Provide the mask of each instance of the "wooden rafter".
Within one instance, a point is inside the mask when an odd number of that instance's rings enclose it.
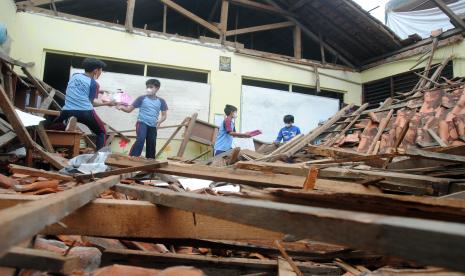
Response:
[[[259,10],[259,11],[275,13],[290,16],[294,16],[292,13],[279,8],[274,7],[271,5],[261,3],[250,0],[229,0],[231,3],[237,5],[253,9]]]
[[[23,6],[27,5],[32,6],[39,6],[49,4],[55,4],[59,2],[69,1],[71,0],[25,0],[27,1],[22,1],[15,3],[19,6]]]
[[[299,26],[297,24],[294,28],[293,33],[293,39],[294,53],[294,57],[299,59],[302,58],[302,47],[301,34],[301,30]]]
[[[450,18],[451,23],[457,28],[462,28],[460,29],[465,30],[465,22],[456,14],[441,0],[431,0],[429,1],[434,2],[439,9]]]
[[[169,7],[195,22],[202,26],[219,35],[221,35],[221,30],[217,27],[191,12],[171,0],[160,0],[161,2]]]
[[[134,15],[135,3],[136,0],[127,0],[127,10],[126,14],[125,25],[126,31],[131,32],[133,32],[133,19]]]
[[[230,36],[248,33],[264,31],[289,27],[294,26],[295,26],[295,23],[289,21],[285,21],[287,22],[284,22],[269,24],[251,27],[233,30],[228,31],[226,32],[226,36]]]

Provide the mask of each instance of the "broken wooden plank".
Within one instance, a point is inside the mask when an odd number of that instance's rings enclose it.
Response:
[[[297,176],[284,175],[276,174],[272,175],[264,173],[247,170],[227,168],[223,168],[192,164],[188,164],[171,162],[165,167],[154,169],[155,172],[174,175],[217,181],[222,181],[239,184],[274,186],[302,188],[305,178]],[[139,166],[144,165],[144,159],[140,158],[129,158],[122,156],[113,154],[108,157],[105,163],[111,166],[120,167]]]
[[[20,140],[25,146],[29,148],[33,148],[33,141],[26,129],[23,125],[16,112],[14,107],[10,101],[8,96],[4,90],[2,86],[0,86],[0,107],[10,124],[15,131],[17,135]]]
[[[10,172],[14,173],[25,174],[31,176],[41,177],[54,179],[68,181],[73,181],[74,179],[73,177],[66,175],[60,174],[55,172],[36,169],[34,168],[26,167],[14,164],[10,164],[9,166]]]
[[[261,272],[265,271],[269,273],[275,274],[277,265],[277,260],[261,260],[246,258],[218,257],[193,255],[189,254],[183,254],[148,252],[137,250],[119,250],[114,249],[104,251],[102,257],[102,264],[103,266],[115,263],[129,265],[156,268],[164,268],[179,265],[190,265],[202,269],[208,275],[241,275]],[[296,262],[297,266],[305,273],[309,275],[322,274],[337,275],[341,270],[335,266],[302,262]]]
[[[156,154],[155,158],[158,158],[168,146],[170,143],[175,137],[180,130],[185,126],[186,126],[186,123],[188,123],[189,119],[186,117],[183,121],[175,130],[166,141],[164,145],[161,148]]]
[[[188,125],[184,133],[184,136],[178,151],[177,155],[178,157],[182,157],[184,153],[191,136],[193,129],[196,123],[196,121],[198,114],[196,113],[194,113],[190,118]]]
[[[413,148],[409,148],[405,151],[405,155],[411,156],[414,157],[420,157],[433,160],[446,161],[454,162],[464,164],[465,162],[465,157],[463,156],[445,153],[435,152],[418,149]]]
[[[55,151],[52,145],[44,127],[44,123],[42,122],[41,121],[37,127],[37,133],[42,144],[47,151],[51,153],[54,153]]]
[[[339,210],[270,202],[266,201],[227,197],[221,197],[188,193],[179,193],[163,189],[117,184],[115,190],[137,198],[161,205],[212,216],[275,231],[285,232],[299,238],[304,238],[343,245],[415,261],[421,264],[435,265],[465,272],[464,254],[465,240],[465,224],[447,222],[431,220],[417,219]]]
[[[75,179],[80,182],[86,180],[98,178],[101,178],[114,175],[120,175],[128,173],[137,172],[141,171],[142,172],[150,172],[155,170],[153,169],[164,167],[168,165],[168,161],[154,161],[150,164],[132,167],[122,168],[112,170],[108,171],[91,174],[89,174],[75,175]]]
[[[319,171],[319,176],[324,178],[349,179],[360,179],[374,177],[383,177],[387,180],[379,183],[379,186],[385,182],[389,182],[393,184],[406,187],[410,187],[419,189],[419,192],[430,195],[443,195],[447,193],[450,185],[450,179],[433,177],[427,176],[393,172],[387,172],[368,170],[362,170],[339,168],[334,167],[330,168],[324,168]]]
[[[427,129],[428,134],[441,146],[443,147],[447,147],[448,146],[439,136],[435,131],[431,129]]]
[[[38,113],[46,115],[57,116],[57,117],[59,116],[61,112],[59,111],[47,109],[34,108],[30,107],[27,107],[26,106],[25,111],[33,113]]]
[[[103,192],[119,182],[120,176],[112,176],[68,190],[56,194],[52,197],[23,204],[9,208],[0,211],[0,235],[2,238],[0,241],[0,256],[4,255],[8,249],[27,238],[31,237],[39,232],[49,225],[58,222],[69,214],[78,209],[97,197],[99,193]]]
[[[391,109],[386,117],[382,119],[378,126],[378,131],[373,140],[367,151],[367,154],[373,154],[374,149],[378,141],[383,133],[391,118],[394,111],[395,110]]]
[[[307,191],[315,188],[316,180],[317,180],[318,170],[314,167],[310,167],[309,171],[308,169],[308,174],[304,184],[303,190]]]
[[[263,198],[272,201],[319,207],[331,208],[381,214],[428,219],[434,219],[454,222],[465,223],[465,213],[462,211],[465,206],[465,202],[458,200],[443,200],[447,196],[439,198],[431,197],[407,196],[392,195],[379,193],[364,193],[347,191],[343,192],[327,192],[319,190],[307,191],[301,191],[289,189],[269,189],[265,190],[270,194]],[[259,196],[250,195],[259,199]]]
[[[276,240],[275,243],[276,247],[277,247],[281,254],[286,260],[288,264],[292,267],[292,269],[297,276],[303,276],[302,272],[300,270],[293,260],[292,259],[286,252],[284,248],[278,240]]]
[[[295,276],[297,275],[293,270],[289,262],[284,259],[280,257],[278,257],[278,276]]]
[[[12,141],[13,139],[17,137],[15,133],[11,131],[9,131],[4,134],[0,136],[0,148],[6,145]]]
[[[66,126],[65,131],[75,132],[77,129],[77,124],[78,122],[76,117],[73,116],[68,119],[68,122]]]
[[[30,269],[42,271],[46,271],[50,273],[58,273],[69,274],[82,268],[81,267],[79,257],[75,256],[63,256],[54,252],[29,248],[13,247],[4,256],[0,258],[0,266],[17,268],[22,269]]]
[[[284,234],[223,220],[200,214],[195,214],[177,209],[160,206],[144,201],[107,199],[96,199],[63,219],[60,224],[54,224],[45,228],[41,233],[49,235],[78,235],[123,238],[176,238],[234,240],[269,240],[282,239]],[[49,196],[11,195],[0,194],[0,210],[20,204],[47,198]]]

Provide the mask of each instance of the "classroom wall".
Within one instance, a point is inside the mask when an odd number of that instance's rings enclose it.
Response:
[[[383,64],[361,72],[361,81],[364,83],[409,71],[411,67],[415,65],[421,55],[417,55],[397,61]],[[465,76],[465,41],[460,41],[460,42],[437,49],[434,56],[433,63],[440,63],[449,56],[454,55],[453,62],[454,77],[458,77]],[[426,61],[416,67],[417,69],[425,66]]]
[[[43,74],[46,51],[72,53],[117,59],[122,61],[151,63],[158,65],[205,71],[209,73],[209,82],[211,86],[210,123],[214,121],[214,114],[222,114],[225,103],[232,104],[240,108],[241,94],[241,82],[243,77],[287,83],[306,86],[315,86],[315,76],[311,67],[265,60],[260,58],[240,55],[221,47],[217,44],[203,44],[195,40],[190,40],[160,35],[156,37],[148,37],[143,34],[132,34],[125,32],[123,27],[117,30],[102,26],[62,19],[40,14],[25,12],[15,13],[15,7],[10,0],[0,2],[0,21],[6,21],[11,35],[14,41],[10,55],[14,58],[29,62],[34,62],[35,66],[31,69],[32,73],[41,78]],[[324,89],[344,92],[344,102],[349,103],[361,104],[361,75],[356,72],[345,72],[341,70],[320,69],[320,72],[332,75],[351,82],[320,75],[321,88]],[[232,71],[228,72],[219,71],[219,56],[231,57]]]

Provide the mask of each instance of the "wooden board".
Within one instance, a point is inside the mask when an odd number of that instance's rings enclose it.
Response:
[[[344,245],[359,249],[363,249],[378,253],[407,259],[423,264],[445,267],[454,270],[465,271],[465,253],[463,249],[465,245],[465,224],[373,214],[279,203],[264,201],[175,192],[164,189],[133,186],[118,184],[114,190],[161,205],[177,208],[263,228],[287,233],[297,237]]]
[[[79,235],[124,238],[181,238],[204,239],[237,240],[253,239],[258,240],[269,240],[282,239],[284,235],[279,233],[207,216],[200,214],[195,214],[177,209],[160,206],[144,201],[105,199],[97,199],[68,216],[61,221],[66,228],[58,224],[51,225],[43,230],[42,234],[55,235]],[[47,199],[48,196],[0,195],[0,209],[8,208],[18,204],[41,199]]]
[[[69,181],[74,181],[73,177],[66,175],[60,174],[56,172],[41,170],[33,168],[27,167],[22,166],[14,164],[9,164],[9,168],[12,173],[17,173],[26,174],[30,176],[33,176],[42,177],[55,179]]]
[[[0,266],[11,267],[22,269],[30,269],[55,273],[69,274],[81,268],[79,257],[75,256],[63,256],[54,252],[50,252],[48,251],[35,249],[18,247],[13,247],[2,257],[0,259]]]
[[[98,194],[108,189],[120,181],[120,176],[112,176],[68,190],[59,193],[42,200],[38,200],[9,208],[0,211],[0,240],[0,256],[4,255],[8,249],[27,238],[29,238],[43,230],[47,226],[57,222],[69,214],[78,209],[97,197]]]

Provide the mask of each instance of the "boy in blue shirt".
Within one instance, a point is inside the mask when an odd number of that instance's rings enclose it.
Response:
[[[234,119],[237,118],[237,107],[230,105],[225,105],[224,112],[226,116],[219,129],[218,135],[217,135],[214,147],[214,154],[215,156],[224,152],[231,150],[232,148],[233,137],[244,138],[249,138],[252,136],[247,133],[240,133],[236,132]]]
[[[77,73],[72,76],[67,87],[65,97],[65,104],[60,115],[56,120],[56,122],[64,122],[71,117],[76,117],[77,121],[86,125],[97,136],[96,145],[97,150],[101,149],[105,144],[106,136],[106,130],[104,124],[95,112],[94,107],[103,106],[115,106],[114,102],[103,103],[97,98],[99,91],[99,85],[96,81],[101,74],[103,69],[107,65],[103,62],[94,58],[85,58],[82,65],[86,73]]]
[[[274,143],[279,143],[281,142],[286,143],[297,135],[301,133],[300,129],[297,127],[293,125],[294,121],[294,116],[292,115],[286,115],[283,120],[285,124],[285,127],[284,127],[280,130],[277,138]]]
[[[157,129],[160,125],[160,124],[166,120],[168,107],[165,100],[156,95],[160,87],[160,82],[156,79],[150,79],[146,81],[147,94],[139,97],[129,106],[117,106],[118,109],[128,113],[132,112],[135,108],[139,108],[139,112],[136,129],[137,138],[130,151],[129,156],[140,156],[142,152],[145,142],[146,144],[146,158],[155,158],[156,147]],[[159,118],[160,113],[161,113],[161,117]]]

